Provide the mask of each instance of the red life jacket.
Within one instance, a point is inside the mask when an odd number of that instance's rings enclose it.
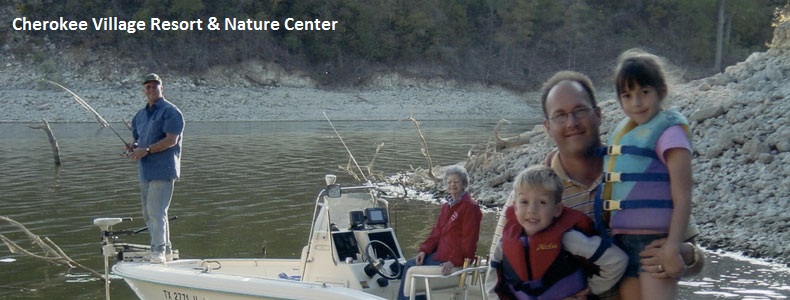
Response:
[[[585,276],[582,268],[583,262],[570,253],[562,249],[562,235],[570,229],[575,229],[587,234],[593,234],[593,223],[591,219],[581,212],[565,207],[560,215],[551,226],[527,238],[523,233],[523,229],[516,219],[515,214],[515,208],[511,206],[506,211],[506,223],[503,229],[502,242],[503,259],[502,264],[502,282],[507,286],[500,286],[496,291],[501,296],[534,299],[558,299],[575,294],[587,286]],[[513,294],[523,294],[519,297]]]

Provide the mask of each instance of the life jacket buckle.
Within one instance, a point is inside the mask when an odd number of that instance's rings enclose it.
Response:
[[[621,182],[621,174],[623,173],[617,172],[606,172],[605,177],[605,182]]]
[[[603,206],[604,210],[610,211],[611,210],[621,210],[620,200],[606,200],[603,202]]]
[[[618,155],[622,154],[622,145],[612,145],[607,147],[607,154],[610,155]]]

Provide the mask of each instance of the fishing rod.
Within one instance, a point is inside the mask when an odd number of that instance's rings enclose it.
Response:
[[[327,120],[337,136],[348,153],[351,159],[354,163],[359,171],[364,180],[369,183],[370,181],[371,180],[367,179],[358,163],[350,150],[347,146],[342,137],[337,130],[328,116],[326,112],[323,112],[323,114]]]
[[[140,233],[146,231],[148,231],[148,227],[146,226],[147,227],[142,227],[138,229],[131,232],[130,235],[132,235]],[[179,216],[173,216],[169,218],[168,217],[168,221],[173,221],[179,218],[177,217]]]
[[[123,142],[127,149],[129,149],[130,145],[100,114],[83,99],[75,93],[64,86],[56,82],[46,79],[40,79],[42,80],[59,87],[72,95],[73,99],[85,109],[92,113],[102,128],[107,127]]]

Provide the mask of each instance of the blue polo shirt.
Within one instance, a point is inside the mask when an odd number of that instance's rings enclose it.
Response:
[[[167,133],[178,135],[177,145],[160,152],[150,154],[139,160],[139,172],[141,180],[172,180],[177,179],[180,175],[180,160],[183,128],[185,123],[181,112],[175,105],[161,97],[149,108],[147,102],[145,107],[137,112],[132,120],[131,127],[133,136],[139,148],[145,148],[165,138]]]

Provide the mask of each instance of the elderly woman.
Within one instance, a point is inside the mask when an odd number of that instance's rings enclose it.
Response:
[[[422,265],[434,265],[441,266],[443,274],[449,274],[454,267],[462,265],[465,258],[474,258],[476,251],[482,214],[477,203],[466,190],[469,184],[468,174],[463,167],[453,165],[445,169],[443,179],[447,196],[447,202],[442,206],[440,215],[430,234],[420,246],[418,254],[407,262],[401,274],[405,274],[410,267]],[[399,291],[399,299],[407,299],[403,294],[403,282]]]

